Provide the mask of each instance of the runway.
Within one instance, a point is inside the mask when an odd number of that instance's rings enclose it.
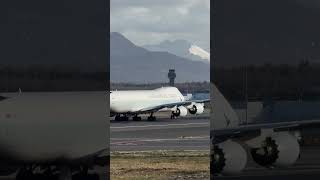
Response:
[[[296,163],[296,164],[290,167],[284,168],[280,168],[268,169],[260,167],[255,164],[250,160],[247,167],[244,172],[238,175],[229,176],[223,177],[215,177],[210,179],[219,180],[257,180],[255,179],[264,180],[280,180],[284,179],[297,180],[305,179],[303,180],[318,180],[320,176],[320,146],[306,146],[301,148],[301,155],[300,159]]]
[[[110,141],[111,151],[139,151],[162,150],[209,150],[210,145],[209,144],[210,139],[209,136],[210,123],[208,114],[206,115],[180,117],[177,119],[171,119],[167,116],[162,115],[157,117],[157,121],[150,122],[143,120],[138,122],[136,121],[119,122],[111,121],[110,126],[111,137]]]

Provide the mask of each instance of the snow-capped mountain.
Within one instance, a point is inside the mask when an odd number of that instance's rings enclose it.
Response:
[[[160,52],[158,51],[167,52],[168,52],[177,56],[183,57],[189,60],[195,61],[199,61],[207,63],[211,62],[210,61],[210,53],[202,48],[189,42],[185,40],[177,40],[171,41],[167,40],[158,44],[152,45],[148,45],[142,46],[150,51]]]
[[[210,53],[204,50],[198,46],[194,45],[192,45],[189,49],[190,54],[194,54],[193,55],[201,57],[202,59],[210,61]]]

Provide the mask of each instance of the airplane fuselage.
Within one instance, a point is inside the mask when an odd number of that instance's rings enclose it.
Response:
[[[108,149],[108,129],[106,96],[106,92],[72,92],[68,93],[60,92],[55,93],[23,93],[14,97],[0,101],[0,119],[1,123],[0,134],[0,149],[1,153],[0,158],[9,158],[17,161],[36,162],[47,162],[62,159],[68,161],[78,159],[92,155],[102,150]]]
[[[112,91],[110,95],[110,111],[115,114],[127,113],[136,112],[142,109],[146,109],[146,108],[158,106],[162,104],[166,104],[186,101],[184,97],[177,88],[173,87],[162,87],[164,88],[160,88],[153,90],[144,90],[122,91]]]

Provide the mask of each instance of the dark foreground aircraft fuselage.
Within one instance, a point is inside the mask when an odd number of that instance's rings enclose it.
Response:
[[[13,95],[3,94],[9,97],[0,101],[0,156],[1,160],[0,175],[5,176],[17,172],[16,179],[32,179],[36,176],[40,176],[44,179],[54,178],[65,179],[99,179],[98,175],[90,175],[86,172],[92,167],[98,165],[103,166],[107,166],[108,150],[108,132],[107,97],[105,92],[70,92],[66,93],[61,92],[57,93],[21,93],[17,95]]]
[[[241,124],[236,113],[229,103],[214,84],[211,84],[211,97],[213,98],[213,102],[211,120],[211,171],[213,175],[220,174],[227,175],[241,173],[247,165],[248,157],[247,151],[249,152],[254,162],[263,167],[271,168],[276,167],[287,167],[293,165],[300,157],[301,130],[315,127],[320,128],[320,117],[307,118],[311,116],[302,116],[297,118],[300,120],[292,121],[270,122],[264,122],[252,124]],[[264,116],[268,110],[268,108],[262,110],[257,117],[259,118]],[[266,119],[273,116],[267,116],[262,119]]]

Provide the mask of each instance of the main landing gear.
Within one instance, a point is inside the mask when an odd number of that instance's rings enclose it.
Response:
[[[152,112],[151,115],[146,119],[149,121],[156,121],[156,117],[152,115],[154,114]]]
[[[133,116],[132,120],[135,121],[141,121],[141,117],[140,117],[136,114],[137,115]]]
[[[80,170],[73,174],[71,168],[68,166],[53,167],[49,166],[48,167],[32,166],[27,166],[29,167],[24,167],[19,170],[16,176],[16,180],[68,180],[98,180],[100,179],[99,175],[95,173],[93,174],[89,174],[88,172],[88,168],[84,167],[81,167]]]
[[[116,115],[114,120],[117,121],[128,121],[129,119],[130,118],[126,115],[120,116],[122,115],[118,114]],[[137,114],[133,116],[132,119],[134,121],[140,121],[143,119],[139,116],[137,115],[139,114]],[[156,119],[155,115],[154,117],[152,112],[151,115],[146,119],[149,121],[155,121]]]
[[[170,119],[176,119],[177,117],[174,113],[173,111],[170,117]]]
[[[122,116],[118,115],[115,116],[115,121],[128,121],[129,119],[126,115]]]
[[[72,176],[72,180],[99,180],[100,178],[98,174],[89,174],[88,172],[88,168],[86,167],[82,167],[82,169],[77,173]]]
[[[171,117],[169,118],[174,119],[175,119],[181,115],[181,112],[179,108],[178,107],[176,111],[172,111]]]

